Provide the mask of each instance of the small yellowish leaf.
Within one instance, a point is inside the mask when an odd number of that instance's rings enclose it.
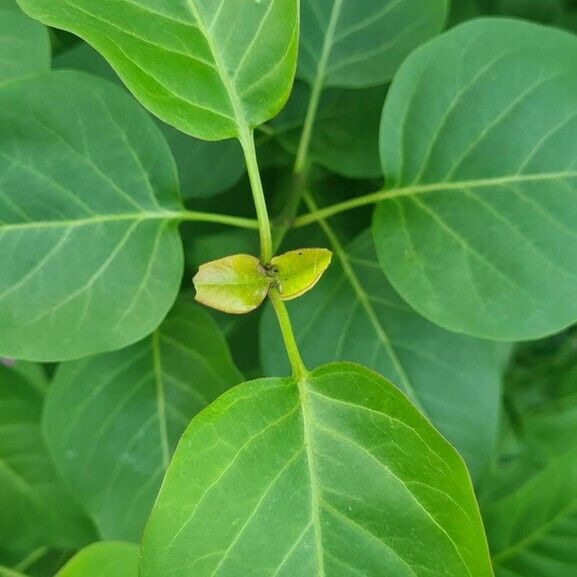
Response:
[[[282,255],[275,257],[271,260],[271,270],[276,281],[278,290],[282,299],[286,301],[294,299],[304,294],[315,286],[330,264],[332,257],[332,252],[326,249],[308,248],[288,252]]]
[[[224,312],[234,314],[244,314],[252,311],[259,307],[266,297],[270,286],[273,280],[255,256],[240,254],[213,261],[201,266],[193,281],[196,291],[196,300],[205,305]]]

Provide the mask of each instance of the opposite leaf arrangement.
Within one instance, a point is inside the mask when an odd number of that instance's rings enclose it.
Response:
[[[499,433],[502,375],[513,342],[541,338],[562,331],[577,321],[577,39],[570,33],[518,20],[490,18],[472,20],[443,33],[449,0],[11,0],[0,1],[0,357],[17,361],[0,368],[0,555],[18,560],[0,576],[117,577],[492,577],[571,577],[577,569],[577,469],[573,455],[543,444],[554,465],[519,466],[515,480],[497,478],[495,455],[510,448]],[[228,347],[235,335],[249,351],[257,333],[261,368],[267,377],[245,382]],[[197,302],[226,313],[245,315],[269,301],[252,332],[254,315],[216,318],[194,302],[189,290],[193,267]],[[36,561],[49,551],[80,551],[70,561],[33,572]],[[80,37],[52,58],[48,25],[54,38]],[[542,494],[558,482],[562,485],[542,502]]]

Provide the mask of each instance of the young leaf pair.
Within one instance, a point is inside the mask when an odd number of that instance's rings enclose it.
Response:
[[[289,301],[302,295],[314,287],[330,264],[333,253],[326,249],[310,248],[291,251],[272,258],[270,264],[264,265],[254,256],[242,254],[227,257],[202,265],[193,280],[196,290],[196,300],[205,305],[230,314],[245,314],[258,308],[262,303],[271,289],[278,291],[282,300]]]

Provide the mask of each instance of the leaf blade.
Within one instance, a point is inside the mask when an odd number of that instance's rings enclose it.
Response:
[[[309,399],[301,402],[298,383],[291,379],[266,379],[241,386],[221,398],[194,421],[182,441],[145,534],[141,572],[146,577],[171,569],[176,577],[193,572],[200,577],[217,574],[223,577],[257,569],[269,577],[343,575],[349,574],[338,560],[339,554],[358,571],[370,577],[393,571],[400,575],[426,575],[428,563],[435,563],[450,575],[460,575],[467,566],[473,576],[491,575],[482,530],[468,483],[458,484],[465,472],[460,459],[395,388],[372,372],[353,364],[334,364],[317,370],[300,383],[300,391]],[[401,510],[372,484],[371,475],[359,474],[359,462],[365,471],[383,458],[377,446],[367,447],[367,432],[379,435],[399,418],[409,429],[395,430],[396,443],[414,439],[416,452],[431,450],[447,472],[444,487],[456,501],[447,501],[445,514],[436,509],[432,514],[439,526],[422,509],[443,498],[416,486],[411,489],[428,505],[418,505],[408,493],[403,494]],[[403,532],[403,514],[419,535],[435,543],[419,558],[413,547],[410,559],[404,556],[408,546],[392,536]],[[404,490],[387,470],[378,469],[379,480],[402,494]],[[347,437],[335,455],[335,441],[326,437],[325,427],[337,427],[337,434]],[[274,517],[277,537],[261,547],[266,524]],[[191,468],[202,473],[196,486],[182,482]],[[451,525],[452,514],[471,523],[471,530]],[[340,515],[361,525],[341,527]],[[379,424],[373,426],[364,413],[374,411]],[[469,539],[476,543],[475,552],[460,547]],[[362,560],[351,551],[362,544],[365,553]],[[362,522],[376,532],[375,537],[367,537]],[[399,547],[401,560],[387,547]],[[374,499],[367,508],[357,499]],[[401,477],[420,474],[397,470]],[[399,463],[386,462],[395,469],[403,459],[399,451]],[[205,469],[204,464],[209,452],[211,465]],[[315,521],[315,507],[323,514]],[[391,522],[383,524],[384,514]],[[312,476],[310,458],[314,459]],[[316,475],[323,486],[317,486]],[[338,538],[346,531],[346,539]]]
[[[208,140],[219,140],[236,136],[276,115],[288,97],[294,73],[298,40],[298,5],[296,0],[269,0],[258,2],[237,0],[218,3],[206,0],[190,0],[169,6],[148,0],[137,5],[131,2],[95,3],[83,0],[72,5],[62,0],[19,0],[22,7],[31,15],[51,25],[72,31],[86,40],[105,56],[128,87],[145,106],[164,121],[191,135]],[[191,76],[198,80],[192,88],[188,80]]]

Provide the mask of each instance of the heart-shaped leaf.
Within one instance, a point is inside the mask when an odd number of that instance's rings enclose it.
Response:
[[[78,500],[92,516],[103,538],[139,541],[145,524],[176,443],[192,417],[230,387],[241,381],[241,375],[235,367],[222,334],[208,314],[192,303],[179,301],[162,325],[149,338],[124,350],[62,364],[49,391],[44,420],[45,434],[53,457],[62,475]]]
[[[288,301],[297,298],[312,289],[318,282],[329,266],[333,255],[330,250],[319,248],[307,248],[287,252],[282,255],[274,257],[271,261],[271,271],[275,280],[275,286],[282,300]]]
[[[456,28],[409,57],[394,81],[385,106],[382,127],[382,162],[391,197],[378,205],[374,222],[374,237],[380,262],[391,283],[417,311],[445,328],[478,336],[504,340],[530,339],[555,332],[577,320],[577,253],[575,249],[577,213],[577,59],[577,39],[571,34],[523,22],[506,20],[478,20]]]
[[[196,291],[196,300],[205,305],[218,310],[232,314],[244,314],[252,311],[259,307],[267,296],[272,279],[256,257],[249,255],[241,254],[223,258],[202,265],[193,280]]]
[[[143,338],[158,326],[174,302],[182,277],[183,259],[181,243],[177,227],[181,209],[176,172],[170,152],[157,127],[137,104],[118,88],[102,80],[80,73],[56,72],[9,84],[0,90],[0,253],[3,257],[0,286],[0,356],[38,360],[63,360],[120,348]]]
[[[298,381],[294,379],[265,379],[242,385],[226,394],[193,421],[179,444],[147,527],[142,547],[141,577],[190,577],[257,575],[264,577],[342,577],[359,574],[368,577],[398,576],[491,577],[492,573],[482,525],[466,469],[458,454],[430,425],[394,385],[368,370],[350,363],[324,366]],[[272,527],[276,538],[269,538]]]
[[[46,24],[68,30],[85,39],[105,56],[128,87],[145,106],[161,119],[186,133],[208,140],[216,140],[237,136],[275,116],[288,97],[293,80],[298,44],[298,0],[187,0],[176,2],[159,2],[155,0],[121,1],[67,0],[17,0],[25,11]]]
[[[56,577],[138,577],[139,555],[139,546],[131,543],[115,542],[100,542],[92,545],[80,551],[57,573]]]

